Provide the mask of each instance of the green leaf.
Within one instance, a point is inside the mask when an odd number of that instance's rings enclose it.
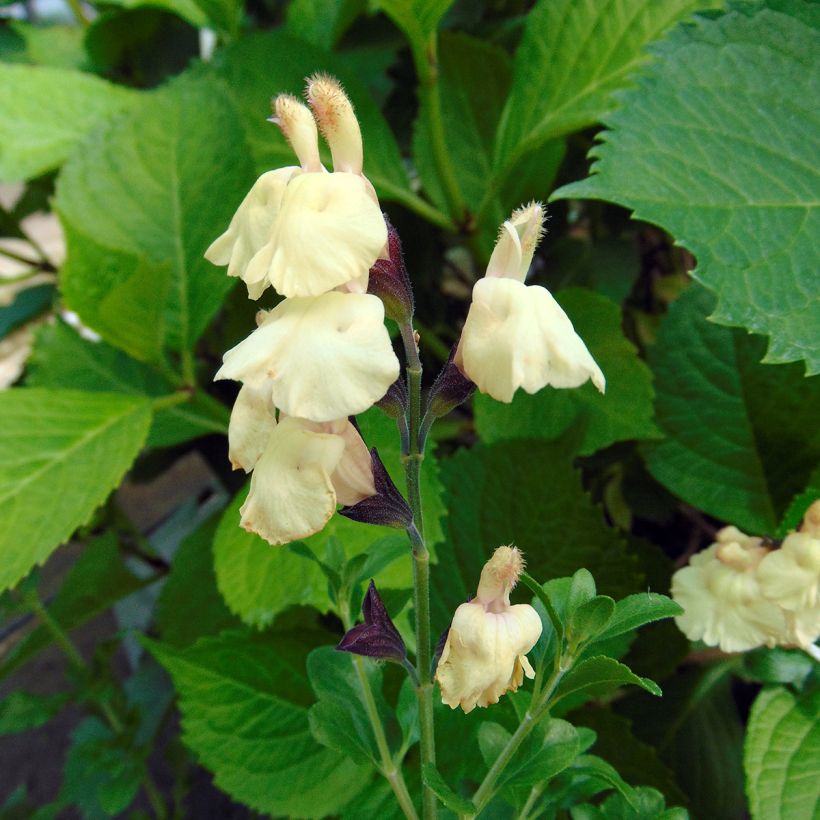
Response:
[[[155,617],[163,642],[176,647],[185,647],[195,642],[199,637],[216,634],[225,629],[242,625],[228,609],[217,589],[212,549],[217,523],[217,518],[211,518],[203,524],[184,540],[174,556],[171,571],[161,590],[156,606]]]
[[[572,694],[581,692],[588,697],[598,697],[608,694],[624,685],[634,684],[657,696],[661,696],[661,689],[657,684],[649,679],[635,675],[627,666],[607,656],[595,656],[579,662],[565,675],[556,692],[555,702]]]
[[[647,58],[645,47],[690,12],[715,4],[705,0],[667,0],[660,4],[652,0],[612,0],[606,3],[570,0],[540,0],[528,17],[522,41],[516,53],[513,86],[500,123],[495,158],[498,166],[554,137],[571,133],[593,124],[612,108],[612,93],[625,86],[631,73]]]
[[[620,793],[611,795],[598,807],[587,804],[570,808],[571,820],[623,820],[626,816],[633,820],[688,820],[689,814],[682,808],[667,808],[663,794],[654,789],[644,787],[633,790],[629,801]]]
[[[36,387],[81,389],[93,392],[120,392],[136,396],[157,397],[172,394],[175,388],[158,372],[104,342],[92,342],[86,340],[63,322],[43,326],[38,332],[32,353],[27,364],[27,385]],[[160,410],[155,413],[146,444],[150,447],[166,447],[205,435],[227,432],[228,409],[220,402],[197,390],[189,402]]]
[[[815,661],[804,651],[800,649],[787,649],[780,647],[770,648],[762,647],[749,652],[743,653],[743,668],[742,673],[746,678],[766,684],[787,683],[801,688],[815,669]]]
[[[137,95],[94,76],[73,70],[47,67],[0,64],[0,109],[4,112],[0,124],[0,181],[18,181],[36,177],[59,166],[99,123],[126,106]]]
[[[405,34],[413,48],[423,49],[429,36],[435,32],[439,23],[447,10],[452,4],[454,0],[374,0],[373,7],[380,9],[386,13]]]
[[[676,602],[666,596],[655,593],[645,592],[634,594],[616,602],[613,616],[606,629],[598,637],[599,641],[607,640],[653,622],[681,614],[683,610]]]
[[[580,775],[586,779],[591,779],[605,784],[605,788],[613,788],[626,800],[632,812],[636,811],[635,791],[630,785],[626,783],[616,769],[598,756],[589,754],[580,756],[572,767],[572,772],[576,777]],[[603,790],[597,786],[591,793],[596,794]],[[576,789],[572,788],[570,794]]]
[[[18,690],[10,693],[0,700],[0,735],[12,734],[36,728],[46,723],[60,711],[69,699],[66,694],[44,695],[37,695],[24,690]]]
[[[409,191],[409,183],[395,138],[368,90],[340,56],[320,51],[280,30],[260,32],[243,37],[241,41],[218,52],[214,63],[217,74],[228,86],[238,109],[259,174],[276,167],[295,165],[296,158],[276,126],[269,123],[271,97],[281,92],[299,94],[307,76],[320,69],[340,77],[355,107],[364,140],[364,171],[382,199],[399,199]]]
[[[308,658],[307,669],[311,685],[319,701],[311,709],[309,715],[312,735],[323,745],[349,756],[357,763],[372,763],[380,767],[381,758],[366,707],[365,695],[356,668],[360,663],[363,674],[367,677],[382,726],[386,729],[392,724],[393,734],[398,735],[398,728],[382,695],[382,668],[368,659],[353,656],[326,645],[314,650]]]
[[[814,103],[817,91],[812,55],[817,49],[820,8],[803,0],[769,0],[753,6],[739,4],[723,15],[697,18],[694,25],[681,26],[653,50],[656,58],[605,119],[604,142],[591,152],[596,159],[590,179],[561,188],[554,196],[605,199],[632,209],[636,218],[662,226],[699,259],[693,276],[720,296],[712,320],[770,336],[766,362],[779,363],[805,359],[808,373],[820,373],[820,326],[816,321],[820,300],[816,286],[818,252],[814,238],[820,229],[817,202],[820,172],[807,158],[817,155],[820,120]],[[645,4],[664,10],[669,4]]]
[[[505,442],[460,451],[441,465],[450,511],[448,544],[438,549],[439,567],[432,577],[436,592],[432,600],[438,628],[444,628],[451,618],[453,609],[475,591],[483,564],[498,545],[514,543],[524,551],[530,574],[536,578],[568,576],[583,565],[600,579],[604,593],[618,595],[633,591],[640,583],[640,572],[619,534],[605,524],[602,514],[582,488],[579,474],[573,464],[571,441],[546,442],[533,440]]]
[[[158,90],[144,95],[139,103],[95,133],[65,166],[58,182],[56,204],[66,232],[69,256],[61,272],[61,285],[67,305],[108,341],[140,360],[161,360],[165,349],[190,351],[234,283],[223,270],[208,263],[202,256],[211,241],[223,231],[252,181],[252,171],[236,112],[220,83],[209,77],[184,75]]]
[[[422,769],[422,775],[424,782],[436,795],[447,808],[459,815],[474,816],[477,812],[475,805],[468,799],[456,793],[447,783],[437,768],[434,763],[424,763]]]
[[[820,709],[820,689],[798,696],[782,686],[763,690],[755,701],[750,716],[744,751],[744,763],[746,774],[746,789],[752,817],[756,820],[808,820],[815,818],[820,801],[820,781],[817,777],[817,764],[820,759],[820,724],[817,719]]]
[[[317,744],[308,726],[308,709],[312,700],[303,663],[312,642],[304,633],[286,636],[268,632],[263,635],[228,631],[217,637],[201,639],[193,646],[181,651],[143,638],[144,644],[173,677],[183,721],[183,739],[204,766],[214,773],[216,785],[251,808],[266,814],[316,818],[336,813],[358,793],[371,776],[372,768],[357,766],[343,755]]]
[[[685,501],[711,515],[753,533],[775,533],[780,518],[795,494],[804,488],[820,457],[820,427],[815,423],[820,402],[820,378],[805,379],[798,364],[775,367],[759,364],[764,340],[718,326],[704,318],[714,303],[714,297],[702,288],[693,286],[674,304],[663,323],[651,358],[657,392],[656,419],[666,439],[646,446],[645,457],[651,473],[662,484]]]
[[[797,494],[791,501],[784,515],[777,532],[778,537],[784,537],[791,531],[799,527],[809,507],[813,503],[820,498],[820,462],[810,476],[805,490]]]
[[[616,607],[615,600],[606,596],[598,596],[582,604],[575,609],[570,617],[567,629],[568,640],[571,646],[577,646],[597,638],[612,620]]]
[[[367,0],[292,0],[286,11],[286,30],[292,36],[303,40],[320,49],[330,51],[363,10]]]
[[[482,440],[488,443],[510,439],[535,438],[552,439],[562,434],[581,418],[587,424],[579,454],[588,455],[620,440],[655,438],[658,432],[652,420],[654,395],[651,371],[640,358],[634,345],[623,336],[621,312],[617,305],[602,295],[580,289],[570,289],[558,293],[557,299],[572,321],[577,331],[602,369],[607,380],[607,391],[602,396],[590,382],[576,389],[557,389],[548,387],[531,396],[519,390],[511,404],[498,402],[483,394],[477,394],[474,400],[477,427]]]
[[[54,287],[51,283],[23,289],[16,296],[11,304],[0,306],[0,340],[7,336],[11,331],[45,311],[53,302],[55,291]]]
[[[19,58],[20,62],[66,69],[82,69],[86,67],[88,60],[83,44],[84,27],[76,25],[46,25],[32,24],[22,20],[6,19],[8,30],[18,36],[23,42],[23,51]],[[11,62],[8,57],[4,52],[2,61]]]
[[[10,390],[0,393],[0,521],[0,591],[14,586],[36,565],[40,564],[82,524],[118,484],[145,442],[151,418],[151,404],[147,401],[120,395],[31,388]]]
[[[69,632],[112,606],[117,601],[153,582],[154,578],[143,579],[136,576],[125,565],[114,533],[110,530],[99,537],[90,541],[69,571],[61,587],[48,606],[49,613],[65,632]],[[40,624],[4,656],[0,665],[0,678],[5,677],[44,648],[53,642],[52,632]]]

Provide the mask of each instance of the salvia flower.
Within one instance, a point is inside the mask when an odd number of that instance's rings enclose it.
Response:
[[[540,637],[542,625],[536,610],[528,604],[510,605],[509,595],[524,568],[523,554],[514,546],[500,546],[483,568],[476,597],[456,609],[436,671],[436,677],[441,689],[442,702],[454,709],[460,705],[466,714],[477,706],[484,707],[495,703],[508,691],[515,692],[523,681],[524,675],[534,679],[535,673],[526,656]]]
[[[309,536],[322,529],[336,510],[337,503],[351,506],[376,493],[370,454],[355,427],[347,418],[321,424],[304,419],[280,415],[279,421],[269,432],[264,449],[252,466],[253,472],[249,494],[240,511],[242,528],[257,534],[273,545],[280,545]]]
[[[402,663],[406,657],[406,646],[389,615],[377,591],[374,581],[371,579],[368,589],[363,601],[362,608],[364,623],[352,627],[344,636],[336,648],[342,651],[383,660],[390,660]]]
[[[284,133],[301,164],[262,174],[241,204],[226,232],[209,247],[205,257],[216,264],[228,264],[228,274],[243,277],[251,298],[258,298],[270,284],[284,297],[316,296],[340,287],[357,292],[366,292],[370,267],[386,249],[387,231],[373,187],[362,173],[362,139],[352,106],[338,81],[321,74],[308,80],[307,97],[313,111],[287,93],[274,99],[274,121]],[[322,167],[319,157],[317,123],[330,147],[335,169],[331,174]]]
[[[577,387],[590,379],[601,393],[605,388],[604,376],[564,312],[546,288],[539,286],[528,286],[524,283],[534,252],[543,232],[544,210],[538,202],[513,212],[511,219],[503,224],[485,275],[473,288],[472,301],[455,357],[458,368],[483,392],[500,401],[511,402],[518,387],[532,394],[549,385],[558,388]]]

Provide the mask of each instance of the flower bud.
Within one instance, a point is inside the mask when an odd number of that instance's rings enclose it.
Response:
[[[404,378],[400,375],[393,383],[382,398],[375,403],[383,412],[391,418],[396,419],[405,414],[408,400],[406,383]]]
[[[459,705],[466,714],[477,706],[484,707],[496,702],[508,691],[515,692],[523,681],[524,675],[534,679],[535,673],[526,656],[536,643],[542,631],[541,621],[535,609],[528,604],[510,605],[509,595],[524,567],[523,555],[516,547],[502,546],[497,549],[482,571],[476,598],[457,608],[436,669],[436,678],[441,688],[442,702],[454,709]]]
[[[449,358],[437,376],[428,394],[426,412],[437,418],[443,417],[470,397],[476,388],[475,384],[463,374],[454,361],[457,349],[455,345],[451,350]]]
[[[414,314],[414,300],[412,288],[405,264],[399,234],[385,213],[384,215],[387,231],[388,258],[378,258],[370,270],[368,292],[377,296],[384,302],[386,315],[400,324],[408,323]]]
[[[365,498],[354,505],[345,507],[338,511],[341,515],[358,522],[404,529],[408,528],[413,520],[412,512],[407,503],[396,487],[379,457],[376,448],[370,450],[372,475],[376,493]]]
[[[271,103],[275,115],[268,120],[278,125],[297,157],[303,170],[309,172],[318,172],[322,170],[319,152],[317,127],[314,119],[309,109],[291,94],[279,94]]]
[[[318,73],[307,79],[306,96],[321,131],[331,150],[334,172],[362,173],[363,165],[363,151],[361,131],[351,103],[338,80],[326,74]]]
[[[371,578],[362,606],[364,623],[353,627],[346,633],[336,648],[354,654],[402,663],[406,657],[406,647],[399,633],[391,619],[376,589],[374,582]]]

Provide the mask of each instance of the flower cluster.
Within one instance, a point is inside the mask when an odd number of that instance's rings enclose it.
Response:
[[[436,669],[436,679],[440,685],[442,702],[454,709],[460,705],[466,714],[477,706],[484,707],[498,702],[499,698],[508,691],[516,692],[525,677],[534,678],[535,673],[526,656],[541,636],[542,625],[536,610],[528,604],[510,605],[509,595],[524,568],[523,555],[515,546],[500,546],[482,570],[476,597],[457,607]]]
[[[337,80],[318,74],[307,81],[306,96],[309,107],[286,93],[275,98],[273,122],[281,128],[300,164],[263,173],[241,203],[226,232],[212,243],[205,255],[213,264],[228,264],[228,274],[243,279],[251,299],[258,299],[270,285],[284,298],[274,309],[258,313],[256,331],[226,354],[216,378],[243,382],[231,416],[229,435],[230,458],[234,468],[253,472],[249,496],[241,511],[241,526],[278,545],[310,535],[322,528],[340,503],[349,507],[376,494],[370,453],[348,417],[364,411],[381,398],[399,375],[399,365],[384,324],[384,304],[367,290],[370,267],[387,251],[387,228],[373,187],[363,174],[362,136],[351,104]],[[330,173],[320,164],[319,130],[330,148],[334,169]]]
[[[778,549],[770,549],[761,538],[747,536],[734,527],[726,527],[717,534],[717,542],[693,557],[688,566],[676,572],[672,580],[672,596],[685,610],[676,620],[681,630],[692,640],[699,640],[728,652],[746,651],[759,646],[790,646],[810,649],[820,635],[820,501],[816,501],[809,509],[799,530],[788,535]]]

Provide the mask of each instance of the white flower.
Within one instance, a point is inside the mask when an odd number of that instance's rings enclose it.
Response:
[[[375,494],[370,454],[357,431],[347,419],[320,424],[293,417],[280,417],[280,421],[269,433],[264,449],[255,464],[249,494],[240,511],[242,528],[259,535],[273,545],[280,545],[309,536],[322,529],[335,511],[337,503],[352,505]]]
[[[266,381],[258,385],[246,384],[242,386],[232,408],[228,430],[229,456],[233,469],[244,469],[247,474],[252,470],[264,450],[271,432],[276,425],[275,409],[272,402],[271,385]]]
[[[541,204],[534,203],[517,211],[503,225],[484,278],[474,285],[472,301],[455,358],[456,365],[483,392],[500,401],[510,402],[519,387],[532,394],[549,385],[559,388],[576,387],[591,379],[600,392],[604,391],[605,379],[568,317],[549,292],[541,286],[526,286],[524,282],[535,248],[541,236],[544,215]]]
[[[224,363],[215,378],[238,380],[255,388],[270,388],[273,404],[288,415],[323,422],[363,412],[381,398],[399,375],[399,365],[384,324],[384,308],[382,302],[374,295],[331,292],[321,296],[287,299],[262,317],[259,327],[246,339],[224,355]]]
[[[749,537],[733,527],[726,527],[718,533],[716,543],[692,557],[689,566],[677,571],[672,578],[672,598],[684,608],[684,613],[676,618],[676,623],[687,637],[730,652],[745,651],[762,645],[773,646],[782,642],[786,633],[786,619],[780,607],[764,597],[758,577],[758,568],[769,552],[760,538]]]
[[[251,298],[258,298],[270,284],[284,297],[318,295],[338,287],[365,292],[370,268],[386,246],[387,231],[373,187],[361,172],[361,136],[352,107],[338,82],[324,77],[310,101],[327,121],[330,113],[347,105],[347,113],[336,114],[333,128],[316,113],[334,157],[334,173],[327,173],[320,162],[316,121],[308,108],[289,94],[276,97],[274,123],[278,124],[297,156],[301,165],[270,171],[259,178],[239,207],[227,231],[210,246],[205,257],[216,264],[229,264],[228,274],[244,278]],[[333,106],[320,104],[331,89],[337,100]]]
[[[524,566],[522,553],[515,547],[503,546],[498,548],[483,568],[476,598],[457,608],[435,673],[441,689],[442,702],[454,709],[460,705],[466,714],[477,706],[484,707],[497,702],[507,691],[516,691],[523,681],[524,674],[533,679],[535,674],[526,656],[540,637],[542,626],[538,613],[528,604],[510,605],[509,596]]]

